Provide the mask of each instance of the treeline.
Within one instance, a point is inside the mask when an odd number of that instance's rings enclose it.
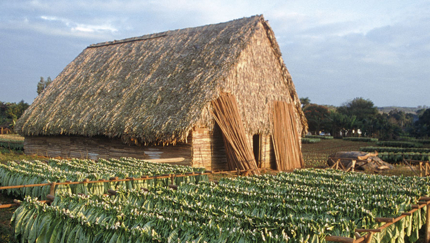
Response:
[[[430,137],[430,109],[419,109],[416,114],[406,113],[403,111],[395,109],[387,113],[381,113],[374,105],[372,101],[360,97],[346,103],[339,107],[319,105],[310,103],[309,98],[301,98],[304,113],[308,121],[309,131],[313,134],[319,134],[320,132],[329,133],[333,136],[337,137],[342,136],[360,136],[373,137],[385,140],[389,140],[398,139],[402,137],[426,138]]]
[[[30,105],[22,100],[18,103],[2,102],[0,100],[0,128],[6,128],[10,130],[12,132],[16,121],[24,112],[29,106]]]
[[[4,102],[0,101],[0,128],[2,132],[7,131],[13,132],[14,127],[16,122],[21,116],[24,112],[30,105],[22,100],[18,103]],[[46,80],[42,77],[40,77],[40,81],[37,84],[37,94],[39,95],[52,83],[52,79],[48,76]]]

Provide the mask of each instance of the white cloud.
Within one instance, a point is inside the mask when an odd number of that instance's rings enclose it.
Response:
[[[67,27],[73,32],[85,32],[89,33],[100,32],[115,32],[119,31],[115,28],[109,25],[94,25],[84,24],[73,22],[67,19],[55,17],[56,16],[41,16],[40,18],[44,20],[51,21],[58,21],[62,23]]]

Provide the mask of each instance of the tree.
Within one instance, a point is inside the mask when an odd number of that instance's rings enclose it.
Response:
[[[51,78],[48,76],[47,80],[45,81],[43,77],[40,77],[40,80],[37,85],[37,92],[39,96],[43,91],[43,90],[47,88],[52,82]]]
[[[303,98],[300,98],[300,101],[302,105],[302,108],[304,108],[310,104],[310,99],[307,97]]]
[[[418,121],[415,122],[415,124],[416,130],[415,128],[415,133],[417,137],[430,137],[430,109],[426,109],[419,117]]]
[[[24,112],[29,106],[29,104],[24,102],[24,100],[22,100],[18,103],[6,103],[0,102],[0,126],[4,127],[8,127],[13,130],[13,127],[17,119],[19,119]]]
[[[372,101],[359,97],[357,97],[351,101],[346,103],[342,106],[338,108],[338,112],[339,112],[346,115],[352,116],[356,116],[357,120],[362,121],[362,120],[375,117],[378,113],[377,109],[374,105]]]
[[[324,126],[327,122],[327,118],[329,114],[327,107],[320,105],[314,104],[310,104],[304,108],[303,111],[305,115],[308,122],[309,130],[310,132],[314,132],[314,134],[319,134],[320,131],[324,130]]]

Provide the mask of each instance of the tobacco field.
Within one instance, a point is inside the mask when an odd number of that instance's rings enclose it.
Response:
[[[420,197],[429,194],[429,182],[428,178],[410,177],[388,177],[330,170],[303,169],[290,173],[221,179],[218,184],[211,182],[189,183],[181,185],[176,191],[162,187],[153,188],[146,192],[133,189],[119,188],[116,196],[90,195],[78,195],[67,192],[58,192],[51,207],[27,196],[13,216],[12,221],[16,237],[25,242],[98,242],[102,239],[110,239],[110,242],[261,242],[326,242],[325,237],[329,235],[354,237],[355,229],[363,228],[372,229],[381,225],[374,220],[378,217],[395,217],[411,209],[411,205],[418,202]],[[425,222],[425,208],[414,213],[412,217],[404,218],[373,238],[373,242],[401,242],[405,238],[412,242],[418,239],[418,231]]]
[[[66,160],[50,159],[46,162],[36,160],[32,161],[22,160],[18,162],[11,161],[4,164],[0,164],[0,186],[9,186],[71,181],[76,182],[86,179],[94,181],[101,179],[109,180],[109,178],[116,177],[123,179],[130,177],[137,178],[143,176],[151,176],[167,174],[180,174],[192,172],[202,172],[206,169],[191,167],[149,162],[132,158],[123,158],[119,159],[99,159],[98,161],[77,159]],[[101,195],[106,193],[110,189],[114,190],[122,186],[128,189],[132,189],[149,188],[162,186],[166,186],[170,183],[168,179],[153,179],[149,180],[142,180],[122,182],[106,182],[89,184],[67,185],[58,185],[56,190],[63,191],[67,191],[71,193],[79,193]],[[42,187],[31,187],[16,189],[7,189],[7,193],[16,197],[32,196],[30,197],[44,198],[49,194],[50,186]],[[179,185],[183,182],[191,182],[209,179],[204,174],[190,177],[176,177],[173,184]]]

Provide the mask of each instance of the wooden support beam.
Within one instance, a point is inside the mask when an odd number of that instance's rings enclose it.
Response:
[[[49,194],[46,196],[47,200],[48,200],[52,202],[54,201],[55,197],[54,195],[50,194]]]
[[[11,204],[0,204],[0,209],[8,208],[13,207],[14,207],[17,206],[15,207],[21,206],[19,204],[15,203]]]
[[[110,195],[117,195],[117,191],[110,189],[108,189],[109,196]]]
[[[169,187],[170,188],[174,190],[178,190],[178,186],[176,185],[174,185],[170,184]]]
[[[367,235],[366,240],[365,242],[367,243],[370,243],[372,240],[374,232],[371,232]]]
[[[354,243],[354,239],[352,238],[336,236],[328,236],[324,239],[326,239],[326,241],[331,241],[343,243]]]
[[[377,228],[379,229],[356,229],[355,231],[360,233],[365,232],[381,232],[381,229]]]
[[[48,194],[52,195],[55,195],[55,192],[56,182],[52,182],[51,185],[50,189],[50,193]]]
[[[375,218],[375,221],[378,222],[393,223],[394,223],[394,218]]]
[[[425,233],[425,237],[424,242],[426,243],[430,243],[430,209],[428,205],[427,207],[426,214],[426,218]]]

